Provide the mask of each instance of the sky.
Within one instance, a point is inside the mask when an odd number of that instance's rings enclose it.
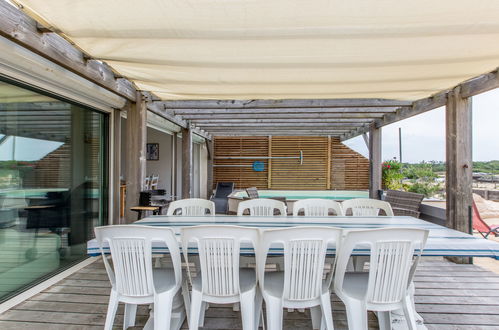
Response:
[[[418,163],[424,161],[445,161],[445,108],[442,107],[417,116],[383,127],[382,132],[383,161],[395,158],[399,159],[399,128],[402,128],[402,162]],[[473,115],[473,161],[482,161],[499,160],[499,88],[473,97],[472,101]],[[360,136],[343,143],[367,157],[368,151],[363,138]]]

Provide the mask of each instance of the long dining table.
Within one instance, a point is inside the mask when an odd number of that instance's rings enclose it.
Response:
[[[238,216],[216,215],[214,216],[151,216],[135,222],[132,224],[140,225],[166,227],[173,229],[178,239],[180,247],[180,233],[182,228],[200,225],[232,225],[254,227],[262,230],[266,229],[302,226],[321,226],[342,228],[344,232],[357,230],[383,228],[419,228],[429,230],[429,237],[421,256],[464,257],[488,257],[499,259],[499,243],[447,228],[436,224],[412,217],[402,216],[355,217],[351,216],[335,217],[278,216]],[[392,329],[398,330],[407,329],[405,319],[401,311],[394,311],[392,315]],[[87,242],[87,255],[92,256],[98,256],[102,254],[95,239]],[[361,244],[356,246],[352,255],[357,256],[367,256],[371,253],[369,247]],[[166,246],[153,243],[153,254],[161,255],[168,253]],[[250,256],[254,254],[254,247],[242,245],[241,254]],[[271,246],[270,255],[279,256],[283,254],[282,246]],[[427,329],[421,316],[414,310],[419,330]],[[334,256],[336,252],[336,246],[330,246],[327,252],[329,256]],[[197,254],[196,245],[190,245],[188,254]],[[109,253],[109,246],[103,246],[104,253]],[[176,322],[181,325],[182,321]]]
[[[421,256],[485,257],[499,258],[499,243],[454,230],[416,218],[404,216],[388,217],[384,216],[374,217],[333,217],[277,216],[273,217],[235,216],[215,215],[217,216],[151,216],[135,222],[133,224],[173,228],[180,242],[180,230],[185,227],[200,225],[234,225],[252,227],[262,229],[281,228],[301,226],[328,226],[341,228],[345,231],[381,228],[420,228],[429,230],[429,235],[427,243]],[[87,245],[87,252],[89,256],[97,256],[101,254],[96,240],[90,240]],[[360,245],[354,250],[353,256],[367,256],[370,252],[368,247]],[[167,253],[166,247],[159,244],[153,244],[153,253],[158,254]],[[241,253],[248,255],[255,254],[251,246],[241,246]],[[271,247],[271,254],[279,255],[284,252],[280,246]],[[334,255],[337,248],[332,246],[328,250],[328,255]],[[189,253],[195,254],[197,251],[195,246],[189,246]],[[104,247],[104,252],[109,252],[108,247]]]

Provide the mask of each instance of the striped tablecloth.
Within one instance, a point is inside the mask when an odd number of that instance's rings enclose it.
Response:
[[[330,217],[270,217],[228,216],[218,215],[213,217],[150,216],[134,223],[140,225],[168,227],[173,229],[180,239],[180,228],[199,225],[217,224],[234,225],[253,227],[262,229],[301,226],[329,226],[341,228],[346,231],[353,230],[379,228],[423,228],[431,231],[422,256],[450,256],[473,257],[491,257],[499,259],[499,243],[470,235],[412,217]],[[87,244],[87,253],[91,256],[96,256],[100,254],[96,240],[90,240]],[[360,245],[354,250],[354,255],[369,255],[369,249]],[[165,246],[153,245],[153,252],[159,254],[167,252]],[[251,255],[254,250],[249,246],[241,246],[241,253]],[[271,253],[277,255],[282,254],[282,248],[277,246],[270,249]],[[331,247],[328,251],[329,255],[335,255],[335,248]],[[197,253],[195,247],[189,247],[189,253]]]

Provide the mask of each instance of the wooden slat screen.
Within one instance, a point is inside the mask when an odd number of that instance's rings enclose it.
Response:
[[[268,157],[268,137],[214,137],[214,165],[246,165],[251,166],[255,160],[233,160],[215,159],[218,157],[255,156],[259,156]],[[234,182],[237,188],[245,188],[254,186],[260,189],[267,189],[268,164],[268,160],[259,160],[264,162],[265,166],[265,170],[261,172],[256,172],[250,167],[214,167],[213,171],[214,179],[214,187],[219,182]]]
[[[278,136],[272,136],[269,142],[269,137],[214,137],[214,157],[247,156],[298,156],[301,149],[305,158],[302,166],[297,159],[273,159],[269,176],[269,161],[263,160],[266,169],[262,172],[256,172],[250,167],[214,167],[214,186],[219,182],[225,181],[234,182],[237,188],[246,188],[252,186],[262,189],[305,190],[328,190],[328,166],[330,166],[330,189],[345,190],[361,190],[368,189],[369,183],[369,161],[363,156],[344,145],[336,138],[332,138],[328,144],[328,137]],[[232,160],[214,159],[214,165],[252,165],[255,160]],[[332,156],[328,163],[328,154]]]
[[[300,165],[299,159],[272,159],[271,189],[292,190],[323,190],[327,189],[327,156],[328,138],[324,137],[276,136],[272,136],[272,157],[298,156],[302,149],[304,162]]]
[[[369,185],[369,160],[360,154],[351,149],[342,143],[336,138],[332,138],[331,148],[332,146],[332,162],[331,189],[342,190],[361,190],[368,189]]]

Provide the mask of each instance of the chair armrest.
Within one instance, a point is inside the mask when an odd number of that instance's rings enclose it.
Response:
[[[420,214],[420,212],[419,211],[409,210],[410,209],[397,208],[393,207],[395,208],[392,208],[395,216],[410,216],[414,217],[419,218]]]

